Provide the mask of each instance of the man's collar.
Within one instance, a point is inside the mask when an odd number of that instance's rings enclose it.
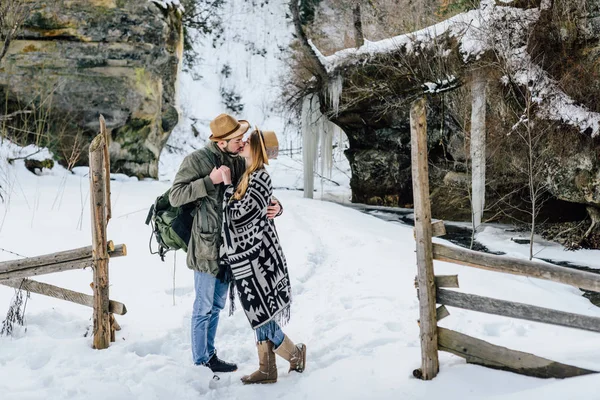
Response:
[[[217,143],[212,141],[207,145],[208,149],[214,153],[222,159],[225,157],[236,158],[240,156],[237,154],[232,154],[226,151],[221,150]]]

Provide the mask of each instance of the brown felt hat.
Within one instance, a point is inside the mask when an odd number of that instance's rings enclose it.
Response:
[[[221,114],[210,122],[210,128],[212,135],[208,138],[212,141],[225,141],[234,139],[244,134],[250,127],[249,122],[244,120],[238,120],[232,116],[227,114]]]
[[[262,150],[264,160],[267,165],[269,159],[276,159],[278,155],[279,147],[278,140],[274,131],[260,131],[257,127],[256,129],[259,133]]]

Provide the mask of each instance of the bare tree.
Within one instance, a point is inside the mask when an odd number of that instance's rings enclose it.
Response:
[[[524,177],[526,182],[523,194],[520,198],[519,204],[515,204],[514,200],[506,199],[507,203],[513,208],[528,215],[531,227],[529,257],[531,261],[533,257],[533,244],[537,218],[547,196],[548,189],[547,172],[547,166],[549,154],[549,147],[545,144],[551,125],[536,116],[536,103],[528,87],[512,86],[516,91],[515,95],[522,98],[522,108],[513,110],[515,117],[519,118],[508,135],[508,144],[514,149],[510,163],[516,173]],[[526,207],[520,205],[525,203]]]
[[[16,38],[23,24],[31,11],[31,3],[28,3],[23,0],[0,0],[0,66],[3,59],[6,55],[11,42]],[[18,114],[3,115],[4,113],[0,113],[0,124],[1,124]],[[3,187],[0,183],[0,201],[4,202],[3,191]],[[2,126],[0,126],[0,132],[4,137]],[[1,177],[5,181],[5,177]]]
[[[224,0],[180,0],[185,10],[183,14],[182,19],[184,34],[184,44],[183,67],[185,72],[190,72],[193,79],[202,79],[194,70],[194,66],[198,65],[202,60],[200,49],[195,44],[204,36],[211,35],[213,38],[213,47],[222,39],[224,28],[221,11],[224,4]]]
[[[23,24],[29,15],[31,8],[31,3],[21,0],[2,0],[0,4],[0,63],[8,51],[8,49],[10,44],[17,36]]]

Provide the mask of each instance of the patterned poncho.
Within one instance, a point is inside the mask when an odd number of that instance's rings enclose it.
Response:
[[[262,169],[251,173],[247,190],[242,200],[233,200],[234,186],[229,186],[226,190],[224,200],[224,217],[222,235],[221,262],[224,267],[233,277],[233,281],[245,313],[253,329],[260,327],[273,319],[281,325],[289,321],[291,298],[290,282],[286,262],[275,227],[274,221],[267,218],[267,207],[271,202],[273,190],[270,177],[266,170]],[[233,289],[230,294],[233,301]]]

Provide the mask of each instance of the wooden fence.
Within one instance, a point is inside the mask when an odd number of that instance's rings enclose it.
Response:
[[[454,331],[436,326],[437,322],[449,315],[446,306],[591,331],[600,333],[600,318],[559,311],[515,302],[496,299],[444,289],[459,287],[458,276],[434,276],[433,260],[443,261],[486,270],[544,279],[569,285],[579,288],[600,292],[600,275],[559,266],[482,253],[466,249],[432,243],[432,236],[444,236],[445,229],[441,220],[432,224],[430,208],[427,148],[426,100],[420,99],[412,104],[410,111],[413,191],[414,195],[415,231],[418,274],[416,280],[420,309],[421,368],[412,372],[416,377],[428,380],[433,379],[439,371],[438,350],[449,352],[464,358],[470,363],[542,378],[565,378],[598,372],[556,362],[530,354],[495,345]]]
[[[109,259],[128,255],[125,244],[115,246],[112,241],[107,241],[107,224],[111,217],[110,182],[110,162],[108,150],[109,139],[104,117],[100,115],[100,132],[91,143],[89,151],[90,169],[90,187],[92,234],[92,246],[24,259],[0,262],[0,284],[11,287],[76,303],[93,308],[93,347],[97,349],[106,349],[111,341],[115,342],[115,330],[121,329],[112,314],[123,315],[127,312],[125,305],[116,301],[109,300]],[[93,296],[28,279],[34,276],[82,268],[93,267]]]

